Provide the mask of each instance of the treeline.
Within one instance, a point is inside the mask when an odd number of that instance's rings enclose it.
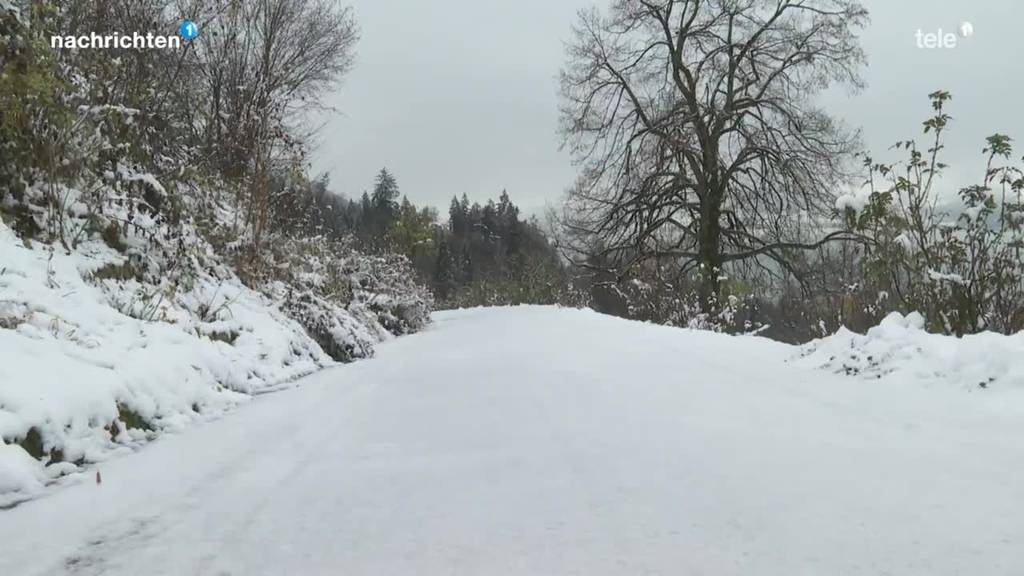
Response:
[[[374,253],[398,253],[408,258],[421,281],[431,288],[440,307],[457,307],[530,303],[539,304],[580,304],[582,296],[571,285],[570,270],[542,229],[536,218],[523,218],[506,191],[483,203],[471,202],[466,194],[452,198],[448,213],[443,217],[431,206],[417,207],[401,192],[396,178],[386,169],[381,169],[370,192],[365,192],[357,199],[345,198],[331,191],[326,176],[310,182],[300,202],[281,206],[279,220],[288,223],[287,228],[339,239],[352,238],[360,249]],[[287,194],[281,198],[294,199],[297,195]]]

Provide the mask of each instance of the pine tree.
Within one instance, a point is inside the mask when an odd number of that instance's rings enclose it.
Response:
[[[399,207],[397,200],[399,196],[399,189],[396,179],[386,168],[382,168],[377,177],[375,186],[370,200],[374,214],[374,231],[377,236],[383,236],[397,219]]]
[[[435,267],[434,282],[437,295],[441,300],[445,300],[453,296],[457,286],[455,263],[448,241],[442,236],[439,241],[437,257]]]
[[[365,190],[361,195],[359,203],[357,231],[358,235],[364,242],[368,242],[372,238],[375,227],[374,213],[371,200],[368,193]]]
[[[452,234],[459,238],[465,237],[466,233],[467,216],[466,212],[465,205],[461,203],[457,197],[453,196],[449,210],[449,229]]]

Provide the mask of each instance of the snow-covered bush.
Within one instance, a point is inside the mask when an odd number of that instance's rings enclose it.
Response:
[[[901,314],[893,311],[879,324],[861,335],[842,327],[833,335],[810,342],[801,348],[795,363],[861,378],[903,384],[914,382],[991,389],[1024,389],[1024,367],[1017,359],[1024,357],[1024,332],[1009,336],[990,332],[968,335],[961,338],[926,332],[926,320],[919,313]]]
[[[651,262],[634,270],[630,279],[593,283],[594,304],[603,311],[614,313],[627,318],[686,328],[728,333],[747,333],[761,328],[758,304],[752,296],[744,290],[744,284],[722,278],[723,297],[713,307],[714,313],[704,312],[699,302],[695,283],[689,279],[676,280],[657,263]]]
[[[97,239],[83,241],[73,253],[53,245],[25,242],[0,222],[0,437],[4,443],[0,466],[0,504],[38,490],[44,480],[77,470],[81,464],[99,461],[166,431],[221,413],[256,392],[272,389],[332,363],[328,355],[269,299],[245,286],[225,268],[219,278],[209,270],[198,270],[186,287],[148,283],[147,272],[123,274],[99,271],[121,269],[126,256]],[[160,295],[136,309],[121,311],[139,290]],[[18,496],[4,493],[14,487],[24,492]]]
[[[230,193],[183,194],[181,185],[165,193],[189,208],[172,220],[164,211],[138,209],[149,204],[144,198],[104,192],[87,211],[76,208],[82,202],[80,191],[66,187],[67,198],[75,198],[61,215],[66,228],[83,231],[67,246],[21,238],[0,222],[0,434],[5,444],[20,445],[37,469],[0,469],[0,484],[32,492],[43,482],[159,434],[222,411],[257,391],[272,389],[338,360],[348,361],[372,355],[375,344],[394,335],[417,331],[427,322],[432,303],[428,292],[416,284],[404,258],[366,256],[343,244],[316,238],[269,237],[260,265],[266,273],[241,279],[235,270],[247,244],[242,235],[231,241],[233,212]],[[6,446],[3,462],[26,462]],[[154,188],[164,188],[153,175],[143,179]]]
[[[907,150],[908,160],[895,164],[876,164],[869,158],[864,161],[871,174],[864,194],[841,198],[837,206],[850,227],[868,238],[866,253],[859,263],[864,273],[855,293],[864,307],[884,296],[890,309],[922,311],[932,331],[960,335],[992,330],[1008,334],[1024,329],[1024,170],[1012,163],[1010,138],[999,133],[986,138],[986,160],[980,183],[961,188],[957,198],[942,194],[941,177],[945,165],[940,160],[944,132],[951,118],[944,110],[951,95],[942,91],[931,94],[934,115],[924,122],[924,131],[933,138],[925,151],[913,141],[898,142],[895,148]]]
[[[260,265],[265,274],[264,291],[273,298],[282,302],[282,309],[293,318],[300,322],[335,360],[346,361],[371,355],[373,344],[390,336],[415,332],[427,324],[433,302],[430,292],[416,283],[407,259],[400,256],[374,256],[363,254],[353,249],[350,242],[329,240],[325,238],[300,238],[280,236],[271,238]]]

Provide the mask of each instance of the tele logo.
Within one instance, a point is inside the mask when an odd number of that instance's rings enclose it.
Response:
[[[917,48],[932,49],[940,48],[947,49],[956,47],[960,39],[965,39],[971,37],[974,33],[974,27],[969,21],[963,21],[958,28],[958,34],[953,32],[945,32],[940,28],[933,32],[925,32],[918,28],[915,34]]]

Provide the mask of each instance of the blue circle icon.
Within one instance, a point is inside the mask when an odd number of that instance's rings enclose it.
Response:
[[[179,33],[182,38],[188,41],[192,40],[198,36],[198,27],[192,20],[185,20],[180,24]]]

